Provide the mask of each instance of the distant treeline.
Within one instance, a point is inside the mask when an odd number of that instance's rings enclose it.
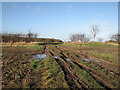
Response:
[[[29,32],[28,34],[16,34],[8,33],[10,34],[6,33],[3,33],[2,36],[2,42],[8,42],[12,43],[19,42],[28,42],[26,43],[33,42],[49,42],[47,43],[51,42],[55,42],[62,43],[62,41],[57,39],[41,38],[38,38],[38,34],[34,34]]]

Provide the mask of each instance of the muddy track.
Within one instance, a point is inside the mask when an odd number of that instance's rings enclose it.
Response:
[[[106,82],[101,78],[100,79],[99,75],[95,70],[88,67],[87,66],[80,63],[76,60],[74,60],[74,59],[69,57],[73,63],[80,67],[80,68],[84,70],[88,73],[89,73],[92,78],[96,80],[99,84],[107,89],[114,88],[114,87]],[[65,56],[62,52],[61,54]]]
[[[62,46],[55,46],[57,47],[61,47],[59,48],[65,49],[65,50],[75,54],[80,54],[87,57],[90,57],[94,59],[98,59],[100,61],[104,62],[104,63],[114,67],[118,67],[118,64],[115,64],[102,59],[98,58],[88,55],[86,56],[85,52],[86,53],[87,52],[82,51],[78,51],[72,50],[70,48]],[[120,66],[119,65],[119,67],[120,67]]]
[[[40,69],[39,71],[33,70],[29,70],[25,76],[24,80],[23,78],[22,81],[21,85],[22,83],[21,88],[26,88],[25,84],[28,83],[30,84],[30,87],[39,88],[45,88],[41,85],[44,85],[44,82],[42,78],[45,76],[41,75],[45,72],[46,69],[44,64],[43,66],[42,69],[43,67],[42,72]],[[42,54],[46,53],[46,46],[45,46],[42,51]]]
[[[59,58],[55,59],[57,63],[61,66],[62,70],[63,70],[66,77],[65,78],[68,83],[69,86],[72,87],[71,85],[73,82],[74,80],[75,85],[76,83],[77,88],[83,88],[84,89],[89,88],[91,87],[87,86],[87,84],[82,81],[81,81],[77,78],[80,76],[76,75],[76,73],[71,69],[73,68],[70,68],[68,64],[67,64],[65,60],[64,62],[64,59],[58,55],[53,52],[55,51],[50,51],[52,50],[49,51],[52,56],[54,57],[54,55],[58,57]],[[67,79],[68,77],[66,76],[69,76],[73,79],[71,82],[67,81],[71,79]],[[70,76],[70,75],[71,75],[72,76]]]
[[[9,66],[15,61],[19,60],[19,58],[18,58],[20,55],[21,54],[17,54],[13,56],[12,59],[8,60],[10,59],[4,60],[5,59],[2,60],[3,64],[2,69],[4,70],[6,66],[8,67]]]
[[[91,68],[90,68],[87,66],[78,62],[77,59],[74,57],[74,59],[73,58],[69,57],[66,54],[65,52],[62,53],[61,51],[62,55],[64,55],[65,54],[67,56],[67,58],[70,58],[72,62],[74,62],[75,64],[78,65],[81,69],[83,69],[89,73],[90,73],[91,76],[96,80],[99,80],[97,82],[99,82],[100,84],[105,87],[108,88],[108,87],[113,88],[114,86],[111,85],[110,81],[109,84],[103,80],[103,77],[104,77],[104,80],[105,78],[108,78],[104,75],[103,74],[101,75],[102,74]],[[93,76],[95,76],[94,78]],[[99,81],[101,81],[100,83]],[[102,76],[102,79],[101,76]],[[63,54],[63,53],[65,53]],[[108,85],[106,86],[106,85]],[[107,87],[107,86],[109,86]],[[62,49],[63,50],[63,49]]]
[[[85,88],[89,88],[91,87],[87,85],[88,82],[78,80],[79,77],[81,77],[77,74],[75,72],[69,65],[66,59],[65,60],[65,56],[61,53],[58,55],[55,53],[54,52],[55,56],[56,56],[64,62],[65,66],[67,66],[68,70],[72,72],[73,73],[75,78],[77,79],[80,84],[82,84]],[[73,64],[74,66],[76,65],[72,62],[70,62],[72,66]]]
[[[86,55],[83,53],[80,52],[79,53],[74,51],[73,53],[71,50],[69,50],[63,47],[61,47],[60,46],[58,47],[58,46],[55,47],[61,51],[62,50],[62,52],[66,52],[66,51],[71,53],[75,55],[77,59],[80,59],[80,57],[84,57],[84,58],[87,58],[91,62],[100,66],[102,69],[103,67],[110,71],[115,73],[115,74],[120,75],[119,73],[118,68],[115,64],[113,67],[111,64],[108,64],[108,62],[106,63],[106,61],[102,60],[103,63],[97,62],[90,59],[89,58],[91,58],[97,60],[98,59],[99,60],[99,59],[92,56],[88,56],[88,55]],[[81,56],[79,57],[79,56]],[[88,57],[90,57],[88,58]],[[101,60],[100,60],[101,61]],[[104,64],[103,64],[104,63]]]
[[[76,81],[74,78],[74,77],[71,73],[66,67],[63,63],[63,61],[62,63],[60,59],[55,59],[55,60],[59,65],[63,71],[65,76],[65,80],[66,80],[68,85],[69,85],[70,88],[75,89],[81,88],[81,87]],[[49,50],[50,53],[53,57],[54,59],[54,54],[50,51]]]
[[[2,62],[7,64],[11,62],[12,59],[13,61],[15,57],[16,58],[18,54],[13,55],[15,56],[9,56],[9,58],[3,59]]]

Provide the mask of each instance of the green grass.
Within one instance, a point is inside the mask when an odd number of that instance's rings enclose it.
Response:
[[[96,51],[90,51],[87,53],[93,56],[98,58],[103,59],[110,62],[115,63],[117,64],[118,62],[118,52],[114,52],[110,53],[112,52],[108,53],[103,53],[105,52],[101,53],[100,53]]]
[[[45,46],[43,45],[39,45],[39,43],[34,43],[30,44],[27,44],[23,45],[25,44],[20,44],[20,46],[16,44],[18,46],[10,46],[8,47],[14,49],[18,48],[22,48],[25,49],[23,48],[27,49],[31,49],[29,50],[36,49],[41,49]],[[9,45],[8,43],[7,45]],[[24,46],[21,46],[22,45]],[[5,47],[4,46],[4,48],[5,48]]]
[[[63,87],[67,88],[68,86],[64,79],[64,74],[62,70],[60,69],[59,65],[55,62],[51,56],[47,56],[46,61],[46,65],[45,65],[47,69],[47,71],[45,73],[46,76],[43,78],[47,81],[45,83],[47,86],[48,84],[50,88],[59,88]]]
[[[114,63],[118,63],[118,53],[119,55],[118,50],[118,46],[105,43],[93,42],[95,43],[82,43],[78,44],[80,43],[70,44],[66,44],[62,45],[67,47],[66,48],[73,50],[80,51],[81,50],[88,53],[88,55],[89,55],[100,58],[101,59],[103,59],[110,62]],[[76,47],[73,47],[74,46]]]
[[[34,69],[38,70],[41,70],[43,66],[43,62],[45,61],[39,61],[41,62],[33,60],[31,61],[30,62],[30,67],[33,71]]]
[[[73,66],[72,64],[71,66],[76,73],[77,74],[79,74],[80,78],[79,76],[79,80],[84,81],[88,81],[90,83],[86,83],[89,85],[93,87],[94,88],[102,88],[89,74],[85,71],[79,68],[75,65]]]
[[[28,71],[39,72],[41,72],[43,69],[42,76],[43,76],[42,78],[44,83],[47,87],[54,88],[67,88],[69,87],[64,78],[64,74],[60,67],[59,66],[55,61],[52,56],[47,55],[46,60],[42,61],[37,61],[33,60],[29,62],[28,59],[33,54],[39,53],[39,52],[43,50],[44,46],[45,45],[40,45],[37,43],[33,43],[35,44],[32,44],[24,46],[17,46],[3,47],[3,52],[2,57],[6,57],[8,58],[3,60],[17,60],[7,65],[5,61],[5,63],[2,75],[3,75],[3,79],[6,83],[10,83],[8,82],[13,81],[18,83],[15,84],[21,83],[20,82],[16,80],[24,79],[25,75],[27,75]],[[118,54],[117,50],[118,46],[101,43],[81,43],[78,44],[62,44],[59,46],[66,46],[66,48],[68,48],[72,50],[80,51],[81,50],[87,52],[88,52],[89,55],[96,57],[101,58],[110,62],[117,63],[118,59]],[[71,66],[74,70],[80,76],[79,79],[83,81],[88,81],[88,83],[87,84],[91,86],[96,88],[96,87],[100,88],[101,86],[93,79],[90,76],[87,72],[79,68],[75,68],[77,67],[73,65],[74,66]],[[89,67],[96,69],[102,74],[103,74],[107,73],[107,71],[101,71],[101,69],[97,66],[93,64],[89,64],[88,62],[81,61],[79,62],[86,65]],[[117,80],[116,77],[113,72],[112,75],[109,71],[107,75],[107,77],[111,80],[113,85],[116,86],[116,84]],[[33,87],[35,86],[31,84],[33,83],[28,83],[28,87]],[[65,52],[68,54],[72,56],[75,56],[69,52]],[[54,45],[51,45],[51,49],[55,49]],[[27,52],[30,53],[28,56],[24,54]],[[15,57],[17,53],[18,57],[13,58]],[[105,51],[105,49],[107,49],[110,51]],[[28,62],[26,64],[22,63],[24,62]],[[60,53],[56,52],[54,52],[58,54]],[[108,82],[110,82],[109,79]],[[74,46],[76,47],[73,47]]]
[[[42,45],[40,45],[37,43],[33,44],[25,46],[24,47],[24,48],[29,49],[38,49],[36,50],[41,49],[45,47]]]
[[[88,43],[69,43],[58,45],[61,46],[79,46],[77,45],[82,46],[99,46],[112,47],[117,47],[117,46],[105,43],[95,42],[90,42]]]
[[[83,45],[92,46],[115,46],[113,45],[103,43],[95,42],[93,43],[89,43],[77,44],[81,46]]]
[[[72,52],[72,50],[80,52],[81,51],[88,54],[89,55],[102,59],[103,59],[110,62],[118,64],[118,46],[105,43],[73,43],[75,44],[71,43],[73,44],[65,44],[60,46],[65,46],[66,49],[70,49]],[[118,80],[117,79],[117,75],[114,75],[114,73],[110,73],[112,72],[106,70],[106,69],[104,70],[96,64],[91,63],[83,61],[84,60],[78,60],[79,62],[88,66],[89,67],[94,68],[92,69],[97,69],[98,72],[102,74],[100,75],[107,75],[107,79],[104,79],[105,81],[109,83],[109,82],[113,83],[111,84],[116,87],[117,85]],[[82,80],[86,80],[90,82],[88,83],[94,87],[99,87],[99,85],[97,85],[97,83],[93,81],[90,80],[92,80],[90,76],[88,75],[87,74],[87,73],[83,71],[83,72],[79,69],[74,68],[76,73],[80,74],[81,77],[79,78]],[[72,57],[74,57],[74,55],[72,54],[67,53]],[[100,77],[104,78],[103,76]]]

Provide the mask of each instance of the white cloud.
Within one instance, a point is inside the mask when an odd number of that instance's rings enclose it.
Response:
[[[68,10],[66,11],[70,13],[72,8],[73,8],[73,5],[68,5],[66,10]]]

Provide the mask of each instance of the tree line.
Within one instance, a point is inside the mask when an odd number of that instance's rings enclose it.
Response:
[[[58,43],[63,41],[56,39],[41,38],[38,38],[38,34],[34,33],[33,33],[29,31],[27,34],[21,33],[13,33],[15,34],[11,33],[2,33],[2,42],[7,42],[11,43],[20,42],[28,42],[26,43],[33,42],[58,42]]]

